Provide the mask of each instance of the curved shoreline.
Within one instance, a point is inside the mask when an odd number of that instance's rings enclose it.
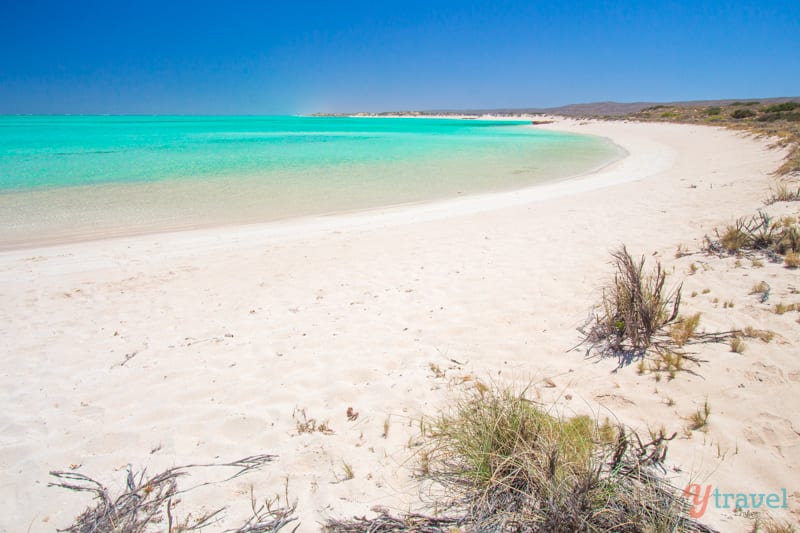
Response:
[[[459,180],[458,176],[469,176],[469,167],[451,169],[453,183],[444,187],[424,187],[415,193],[401,188],[392,195],[377,184],[373,192],[357,193],[351,198],[331,190],[332,201],[325,200],[326,194],[309,192],[304,198],[293,192],[282,193],[271,186],[245,180],[233,191],[225,180],[189,182],[115,183],[25,191],[12,191],[0,197],[9,213],[20,212],[19,219],[5,217],[9,230],[0,237],[0,251],[36,248],[62,244],[166,234],[248,227],[260,227],[336,217],[398,210],[441,204],[464,198],[478,200],[486,195],[522,191],[591,174],[626,156],[625,151],[606,137],[552,130],[563,135],[581,137],[606,145],[609,155],[595,167],[569,174],[575,166],[566,158],[541,176],[527,179],[533,184],[512,184],[511,167],[496,170],[510,183],[493,185],[468,179]],[[88,211],[88,217],[77,218],[79,207]],[[492,176],[492,169],[481,167],[479,174]],[[163,203],[160,198],[175,198],[172,206]],[[265,202],[256,202],[254,198],[267,198]],[[252,194],[245,192],[252,186]],[[116,212],[117,216],[104,214]],[[38,218],[47,220],[40,224]],[[551,164],[544,161],[544,168]],[[515,127],[527,128],[524,124]]]
[[[308,235],[318,232],[390,226],[474,214],[532,203],[536,203],[647,178],[667,169],[676,155],[668,146],[646,139],[629,138],[617,139],[605,135],[580,131],[573,120],[560,119],[544,127],[529,126],[559,132],[599,137],[609,141],[621,151],[620,157],[588,171],[558,179],[517,189],[469,194],[464,196],[317,214],[296,216],[263,222],[216,224],[187,227],[168,227],[158,230],[133,231],[122,235],[99,233],[70,238],[41,239],[37,241],[0,246],[0,253],[100,242],[111,242],[144,239],[197,240],[210,236],[240,238],[256,238],[260,235],[281,238]]]

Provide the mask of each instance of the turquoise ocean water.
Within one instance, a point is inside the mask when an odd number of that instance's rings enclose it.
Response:
[[[11,247],[21,244],[238,223],[269,221],[297,216],[332,213],[518,188],[574,175],[602,165],[619,156],[618,148],[605,139],[541,131],[523,122],[470,120],[304,117],[69,116],[0,116],[0,246]]]

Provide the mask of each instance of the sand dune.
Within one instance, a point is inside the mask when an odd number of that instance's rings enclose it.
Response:
[[[302,531],[314,531],[327,516],[367,515],[375,505],[401,511],[417,501],[413,442],[420,417],[446,405],[454,383],[474,378],[535,384],[543,402],[555,402],[560,410],[612,415],[644,432],[661,425],[680,434],[669,450],[670,475],[679,487],[691,479],[730,492],[787,492],[790,508],[777,515],[796,519],[800,510],[800,370],[797,313],[773,314],[771,304],[797,302],[797,275],[769,262],[761,268],[702,255],[674,258],[678,243],[698,251],[704,234],[760,207],[783,153],[768,149],[768,142],[726,130],[684,125],[560,121],[548,127],[612,138],[630,156],[591,175],[528,190],[329,217],[0,252],[0,336],[2,344],[0,443],[0,531],[47,531],[66,526],[88,504],[87,496],[47,487],[49,470],[71,467],[121,488],[128,463],[152,471],[179,464],[233,460],[262,452],[280,456],[260,472],[185,495],[181,508],[187,512],[229,501],[229,525],[248,513],[250,485],[261,499],[282,491],[287,477],[289,494],[297,499]],[[610,271],[608,251],[623,242],[635,254],[658,257],[673,271],[671,282],[685,281],[685,310],[703,312],[701,327],[711,331],[750,326],[773,329],[779,337],[770,344],[751,339],[744,354],[731,353],[726,344],[698,347],[702,366],[661,383],[610,360],[586,360],[580,351],[566,351],[581,340],[575,328],[584,321]],[[704,520],[724,531],[746,531],[750,522],[730,510],[710,506]],[[684,419],[707,399],[712,408],[708,431],[683,436]],[[334,433],[297,433],[303,417],[327,422]],[[771,300],[764,305],[748,292],[761,279],[772,284]],[[799,214],[796,205],[775,205],[772,212]],[[344,464],[352,466],[354,479],[344,480]],[[349,422],[348,406],[360,414]]]

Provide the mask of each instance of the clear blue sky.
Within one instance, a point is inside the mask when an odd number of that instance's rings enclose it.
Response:
[[[608,100],[641,101],[792,96],[800,94],[800,0],[506,1],[323,1],[161,1],[0,0],[0,113],[163,113],[266,114],[335,111],[461,108],[535,107]]]

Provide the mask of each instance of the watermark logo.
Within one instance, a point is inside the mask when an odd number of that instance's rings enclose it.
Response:
[[[690,484],[683,491],[684,496],[689,500],[691,505],[690,514],[691,518],[699,518],[704,515],[710,502],[718,509],[749,510],[768,509],[784,509],[788,507],[787,498],[787,488],[781,488],[780,492],[770,493],[742,493],[738,492],[726,493],[710,485]]]

